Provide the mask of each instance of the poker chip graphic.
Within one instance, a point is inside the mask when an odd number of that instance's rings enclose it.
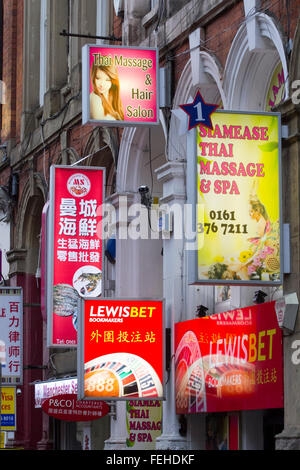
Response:
[[[176,407],[177,413],[193,413],[206,411],[205,377],[200,349],[196,335],[191,331],[187,331],[181,339],[176,351],[175,360],[175,368],[176,372],[175,377],[176,403]]]
[[[124,353],[115,353],[99,357],[85,364],[85,371],[84,380],[86,397],[117,397],[122,398],[138,397],[145,398],[162,397],[162,385],[158,376],[150,364],[136,355]]]

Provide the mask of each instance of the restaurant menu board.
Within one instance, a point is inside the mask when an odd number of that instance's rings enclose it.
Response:
[[[275,301],[178,323],[175,326],[175,373],[176,413],[181,414],[190,414],[202,412],[218,412],[257,409],[279,408],[283,407],[283,364],[282,331],[279,327],[275,309]]]
[[[163,302],[154,300],[98,299],[87,299],[82,302],[82,313],[79,332],[78,377],[78,398],[97,399],[131,399],[135,398],[154,399],[163,398],[164,345],[163,310]]]
[[[102,295],[102,280],[103,250],[101,220],[101,213],[104,197],[105,169],[101,168],[89,167],[52,166],[50,172],[50,203],[48,244],[50,253],[48,266],[47,281],[48,313],[48,342],[50,346],[77,346],[77,338],[78,304],[80,298],[97,297]]]
[[[280,147],[280,117],[278,113],[251,113],[216,111],[211,116],[213,129],[209,129],[200,124],[197,128],[197,166],[195,184],[196,188],[197,218],[197,278],[199,282],[230,284],[281,284],[281,243],[280,230],[281,226]]]

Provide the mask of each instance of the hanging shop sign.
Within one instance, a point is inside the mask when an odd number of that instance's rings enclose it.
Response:
[[[65,421],[90,421],[101,418],[107,415],[110,409],[108,404],[103,401],[91,401],[77,400],[77,396],[73,394],[65,394],[61,395],[56,395],[49,398],[42,403],[42,408],[45,413],[54,418]]]
[[[96,297],[102,295],[102,282],[103,248],[101,228],[101,209],[104,199],[105,168],[92,167],[52,166],[50,170],[50,201],[48,239],[49,250],[47,280],[48,345],[58,347],[77,346],[77,323],[79,298]]]
[[[2,431],[16,431],[16,387],[0,387],[1,395],[1,425],[0,427]]]
[[[192,145],[194,157],[189,165],[188,176],[190,182],[189,201],[197,208],[195,214],[195,228],[197,232],[197,249],[191,253],[189,278],[190,283],[229,284],[252,284],[279,285],[282,281],[282,255],[281,218],[280,113],[252,113],[216,111],[211,116],[213,126],[212,130],[200,124],[190,139],[194,139]]]
[[[200,125],[200,124],[205,127],[209,129],[213,128],[211,117],[212,113],[219,107],[215,104],[210,104],[205,102],[201,94],[198,89],[193,102],[181,105],[179,105],[182,110],[189,116],[188,126],[188,130]]]
[[[279,327],[275,309],[275,301],[188,321],[175,324],[175,376],[176,409],[178,414],[205,412],[216,412],[258,409],[279,408],[283,407],[283,364],[282,331]]]
[[[163,399],[164,351],[164,338],[163,301],[153,300],[111,299],[83,299],[81,303],[81,320],[79,325],[78,382],[78,399],[122,399],[127,400],[135,398],[152,399]]]
[[[23,376],[23,293],[22,288],[0,287],[0,367],[2,367],[0,376],[2,376],[2,385],[18,385],[22,384]]]
[[[101,123],[106,126],[151,125],[159,123],[158,88],[158,52],[156,48],[138,48],[118,46],[96,45],[85,45],[82,50],[83,77],[82,82],[82,105],[83,125],[87,122],[97,124]]]
[[[47,247],[48,249],[47,237],[48,231],[49,209],[49,201],[47,201],[44,206],[42,212],[42,219],[41,242],[41,257],[40,255],[41,261],[41,307],[42,317],[46,324],[47,321],[47,266],[50,261],[48,258],[48,252]]]
[[[4,431],[2,432],[1,430],[0,435],[0,449],[4,449],[5,448],[6,442],[7,433]]]
[[[266,100],[266,111],[270,111],[272,107],[276,106],[284,100],[286,91],[286,80],[285,80],[283,67],[280,61],[274,70],[274,71],[270,82]]]
[[[126,402],[126,422],[127,432],[126,447],[138,450],[154,450],[156,445],[156,438],[160,436],[162,432],[162,405],[161,401],[155,400],[131,400]]]
[[[44,401],[45,401],[53,396],[68,394],[75,394],[77,397],[77,378],[75,377],[68,378],[55,380],[36,382],[34,384],[35,408],[41,408]]]

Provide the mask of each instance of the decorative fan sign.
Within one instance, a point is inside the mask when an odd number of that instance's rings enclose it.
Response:
[[[64,394],[62,395],[56,395],[49,398],[42,403],[42,408],[45,413],[54,418],[65,421],[89,421],[101,418],[107,415],[110,409],[108,404],[103,401],[89,401],[77,400],[77,394]]]

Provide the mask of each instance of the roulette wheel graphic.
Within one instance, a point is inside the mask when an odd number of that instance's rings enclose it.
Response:
[[[208,385],[208,394],[220,398],[242,396],[247,397],[251,396],[255,390],[255,367],[253,364],[245,363],[240,363],[239,358],[231,357],[229,363],[227,355],[212,355],[203,357],[203,362],[204,370],[206,371],[205,376],[206,385]]]
[[[84,383],[86,397],[114,397],[125,398],[136,397],[145,398],[162,397],[162,384],[156,372],[150,364],[138,356],[127,353],[115,353],[101,356],[85,364]]]
[[[181,339],[176,350],[175,359],[175,371],[176,409],[177,413],[194,413],[207,411],[206,410],[205,377],[203,366],[202,358],[198,341],[196,335],[191,331],[187,331]]]

